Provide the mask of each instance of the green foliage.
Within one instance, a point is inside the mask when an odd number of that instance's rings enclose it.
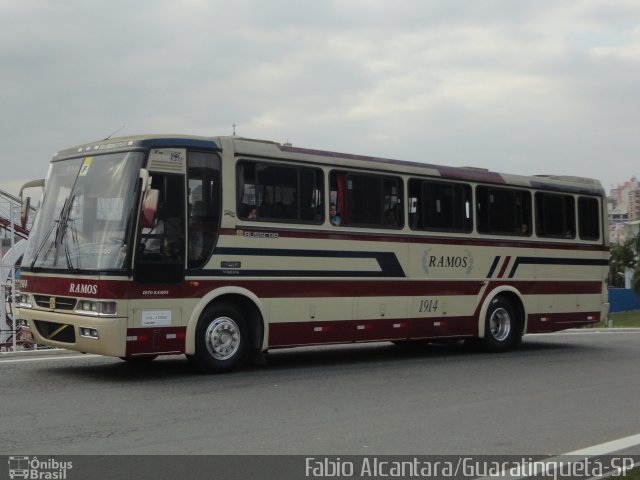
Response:
[[[640,263],[636,265],[633,275],[631,285],[635,292],[639,294],[640,294]]]
[[[609,270],[609,285],[613,287],[624,288],[624,276],[626,268],[635,269],[634,278],[638,277],[636,283],[634,280],[634,289],[637,283],[638,287],[637,292],[640,292],[640,273],[637,272],[640,267],[638,260],[640,252],[640,235],[625,241],[623,245],[617,244],[610,245],[610,252],[611,256]]]
[[[635,311],[625,312],[610,313],[608,318],[612,320],[613,328],[640,328],[640,309]],[[602,327],[607,327],[606,321],[602,323],[595,326]]]

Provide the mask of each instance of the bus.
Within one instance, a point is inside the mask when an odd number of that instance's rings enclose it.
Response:
[[[525,333],[551,332],[594,324],[607,316],[608,233],[605,194],[599,181],[576,177],[506,175],[479,168],[442,166],[295,147],[289,144],[230,136],[208,137],[151,135],[118,138],[82,145],[57,153],[51,161],[43,196],[21,266],[19,310],[38,344],[115,357],[130,361],[150,360],[159,355],[185,355],[200,372],[221,372],[239,368],[249,356],[287,347],[362,342],[391,341],[395,343],[464,340],[492,353],[517,347]]]
[[[10,456],[8,459],[9,472],[9,476],[10,480],[13,480],[17,478],[29,479],[30,467],[30,458],[27,456]]]

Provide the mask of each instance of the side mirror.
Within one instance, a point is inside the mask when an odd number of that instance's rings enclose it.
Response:
[[[22,228],[26,228],[29,219],[30,209],[31,197],[27,197],[22,200],[20,212],[20,224]]]
[[[156,222],[157,211],[159,199],[159,190],[155,189],[148,189],[143,202],[141,223],[143,228],[149,229],[153,228]]]
[[[29,197],[23,198],[23,194],[24,190],[28,188],[37,187],[44,188],[45,184],[45,179],[40,179],[27,182],[20,188],[19,197],[21,202],[20,217],[20,223],[22,228],[26,228],[29,220],[29,216],[31,212],[31,198]]]

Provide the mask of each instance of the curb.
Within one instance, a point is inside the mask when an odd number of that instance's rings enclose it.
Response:
[[[590,328],[570,329],[565,331],[570,332],[582,332],[591,331],[601,333],[629,332],[636,332],[640,331],[640,327],[602,327],[598,328]],[[563,333],[561,331],[556,333]]]
[[[612,333],[640,333],[640,327],[622,327],[618,328],[614,327],[606,327],[602,328],[577,328],[569,329],[553,332],[530,333],[524,334],[532,336],[539,335],[553,335],[572,334],[581,333],[585,334],[592,333]]]
[[[11,352],[0,352],[0,359],[10,357],[33,357],[49,355],[49,356],[54,355],[54,356],[61,355],[83,355],[82,353],[75,351],[68,350],[64,349],[57,349],[22,350]]]

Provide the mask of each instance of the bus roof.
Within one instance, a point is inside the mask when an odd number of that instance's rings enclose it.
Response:
[[[106,139],[81,145],[59,152],[54,156],[54,160],[88,154],[98,154],[113,151],[158,147],[171,148],[191,148],[221,151],[224,145],[232,145],[236,154],[259,157],[271,157],[279,159],[302,160],[312,163],[326,164],[330,158],[330,163],[337,167],[381,170],[445,178],[455,180],[483,183],[511,185],[550,190],[559,190],[567,192],[604,195],[604,190],[599,180],[574,176],[544,175],[529,176],[500,173],[477,167],[455,167],[422,162],[408,161],[297,147],[272,141],[233,136],[210,137],[183,135],[140,135]]]
[[[487,169],[475,167],[455,167],[434,164],[352,154],[295,147],[289,144],[280,144],[276,142],[235,137],[231,137],[234,142],[234,150],[239,154],[258,156],[268,155],[277,158],[286,158],[304,160],[326,164],[329,157],[333,166],[355,167],[365,169],[377,169],[410,174],[425,175],[463,181],[521,186],[525,187],[550,190],[559,190],[567,192],[604,195],[604,190],[599,180],[575,176],[543,175],[527,176],[494,172]]]
[[[211,150],[220,150],[219,144],[211,137],[180,135],[140,135],[133,136],[110,138],[80,145],[57,152],[54,156],[54,161],[64,158],[73,157],[90,154],[100,154],[110,151],[116,151],[136,149],[136,148],[143,149],[154,147],[159,148],[163,147],[168,148],[172,147],[177,148],[199,148]]]

